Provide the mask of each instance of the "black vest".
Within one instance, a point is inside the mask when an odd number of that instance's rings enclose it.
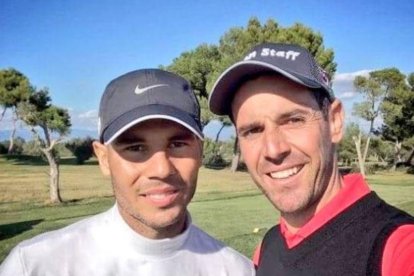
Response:
[[[304,275],[309,276],[314,275],[322,276],[380,275],[382,254],[388,236],[399,226],[403,224],[414,224],[414,218],[408,214],[384,202],[375,193],[371,192],[348,208],[299,244],[291,249],[287,248],[285,241],[280,232],[279,226],[272,227],[266,234],[262,242],[261,253],[256,275],[261,276],[279,275],[283,276]]]

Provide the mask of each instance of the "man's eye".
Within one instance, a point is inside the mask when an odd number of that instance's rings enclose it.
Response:
[[[299,125],[302,124],[306,123],[306,121],[307,121],[305,117],[299,116],[295,116],[297,117],[292,117],[287,120],[287,124]]]
[[[183,147],[187,144],[185,142],[179,141],[175,141],[170,144],[170,148],[178,148]]]
[[[145,150],[145,146],[143,145],[137,144],[139,145],[132,145],[125,147],[124,151],[125,150],[128,151],[139,152],[137,151],[141,152]]]
[[[259,133],[261,132],[261,128],[259,127],[255,127],[253,128],[247,129],[240,132],[240,136],[244,138],[249,138],[253,137]]]

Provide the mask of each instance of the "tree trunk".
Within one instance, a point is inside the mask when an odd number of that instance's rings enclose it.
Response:
[[[395,171],[397,167],[398,162],[402,161],[401,160],[401,155],[402,143],[397,140],[395,143],[394,148],[394,157],[393,164],[391,170],[391,171]]]
[[[10,136],[8,152],[8,154],[12,154],[14,147],[14,139],[16,131],[16,124],[17,118],[13,116],[12,120],[13,124],[13,128],[11,133]]]
[[[414,157],[414,148],[413,148],[410,155],[406,161],[407,166],[411,166],[412,165],[412,161]]]
[[[236,172],[238,168],[240,159],[240,153],[238,145],[238,138],[237,135],[234,144],[233,151],[233,155],[231,167],[231,172]]]
[[[232,160],[231,169],[230,169],[233,173],[237,171],[240,159],[240,153],[236,153],[238,154],[234,154]]]
[[[367,158],[368,152],[369,147],[370,143],[371,136],[369,135],[368,135],[365,146],[364,153],[362,159],[362,166],[364,167],[363,172],[364,170],[364,174],[363,175],[365,179],[366,174],[366,170],[365,166]]]
[[[49,164],[50,173],[49,178],[49,189],[50,201],[53,203],[61,203],[62,201],[60,194],[59,183],[59,165],[54,155],[51,150],[45,149],[44,148],[43,152],[46,156]]]
[[[0,121],[2,121],[3,117],[4,118],[6,110],[8,109],[6,108],[4,108],[1,113],[0,117]]]
[[[218,143],[220,134],[222,133],[220,132],[224,129],[225,125],[223,123],[222,125],[218,132],[217,133],[215,140],[215,143]]]
[[[356,148],[358,160],[358,164],[360,169],[360,172],[365,179],[365,172],[364,161],[362,156],[361,147],[361,142],[362,138],[361,131],[358,135],[358,137],[354,136],[352,137],[354,141]]]

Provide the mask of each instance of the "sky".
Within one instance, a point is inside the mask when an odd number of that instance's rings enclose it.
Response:
[[[348,119],[356,119],[350,117],[353,102],[360,101],[352,86],[352,80],[357,75],[394,66],[406,74],[414,72],[414,1],[409,0],[393,1],[388,0],[342,1],[314,0],[246,1],[242,0],[174,1],[90,0],[86,1],[76,0],[55,1],[51,0],[2,0],[0,6],[0,70],[13,67],[27,76],[32,84],[39,88],[48,87],[54,105],[66,108],[70,111],[73,129],[97,130],[97,112],[101,94],[109,81],[127,72],[142,68],[155,68],[161,65],[168,65],[183,52],[192,50],[202,43],[218,44],[221,36],[233,27],[244,27],[252,16],[256,17],[263,23],[272,18],[282,27],[289,27],[297,21],[322,34],[325,47],[334,50],[337,70],[333,83],[336,96],[344,102]],[[207,136],[214,136],[213,131],[217,126],[213,123],[206,128]],[[9,128],[7,117],[0,124],[0,130]],[[231,128],[224,135],[231,136]]]

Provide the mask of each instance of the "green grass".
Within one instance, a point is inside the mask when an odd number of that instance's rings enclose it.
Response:
[[[41,160],[30,157],[16,157],[8,158],[0,155],[0,263],[18,242],[49,230],[57,229],[81,219],[108,209],[113,203],[111,186],[109,180],[102,177],[95,159],[82,166],[76,166],[73,159],[63,159],[61,167],[61,188],[64,204],[56,206],[48,203],[48,166]],[[278,221],[279,214],[261,194],[252,182],[247,173],[243,172],[232,173],[227,170],[213,170],[202,168],[200,171],[197,192],[189,208],[192,215],[193,222],[210,234],[250,257],[255,247],[260,241],[265,231]],[[414,176],[397,172],[378,174],[368,177],[371,188],[387,201],[409,212],[414,215]],[[260,228],[259,233],[252,233],[255,228]]]

